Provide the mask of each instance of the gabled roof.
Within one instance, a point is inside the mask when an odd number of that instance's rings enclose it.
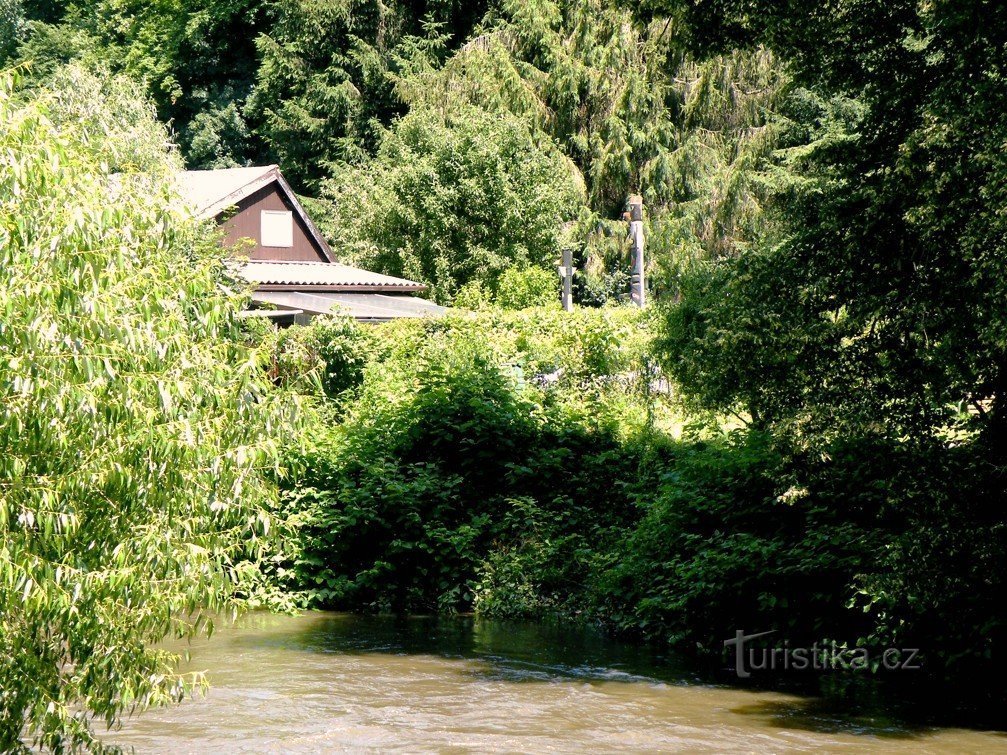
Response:
[[[286,261],[281,262],[249,261],[241,268],[241,275],[248,281],[257,285],[257,290],[337,291],[341,290],[370,291],[389,291],[401,293],[425,290],[426,286],[416,282],[368,271],[334,262],[308,262]]]
[[[203,219],[216,218],[226,210],[263,188],[276,183],[304,224],[309,234],[329,261],[334,261],[330,247],[309,217],[276,165],[256,167],[185,171],[179,175],[179,192],[197,217]]]

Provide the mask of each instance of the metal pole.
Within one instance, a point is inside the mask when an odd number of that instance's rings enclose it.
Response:
[[[630,235],[632,246],[631,301],[637,306],[641,308],[645,307],[646,299],[645,265],[644,256],[643,200],[640,195],[638,195],[632,195],[629,200]]]
[[[572,290],[573,266],[573,259],[572,249],[564,247],[562,250],[562,306],[565,311],[570,312],[573,310]]]

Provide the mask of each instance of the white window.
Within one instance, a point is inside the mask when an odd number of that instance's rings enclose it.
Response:
[[[293,226],[292,211],[280,211],[262,210],[260,224],[260,236],[262,247],[293,247]]]

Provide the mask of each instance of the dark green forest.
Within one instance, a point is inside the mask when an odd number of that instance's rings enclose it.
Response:
[[[68,682],[59,674],[66,646],[79,656],[200,629],[179,619],[181,609],[239,598],[241,605],[393,612],[450,612],[596,623],[617,634],[716,659],[735,630],[776,629],[794,643],[828,640],[854,646],[920,648],[929,681],[970,680],[970,694],[1002,702],[1007,611],[1007,118],[1007,7],[997,2],[610,0],[378,1],[0,0],[0,260],[5,282],[0,298],[0,448],[13,454],[0,465],[0,605],[20,606],[0,635],[0,674],[34,681],[1,693],[0,747],[18,738],[23,721],[49,746],[90,740],[76,703],[109,722],[135,702],[157,703],[185,694],[187,685],[168,686],[170,658],[122,654]],[[341,261],[425,282],[430,297],[453,308],[445,318],[370,327],[335,319],[281,332],[234,321],[200,229],[157,216],[163,176],[173,170],[275,163],[304,199]],[[179,528],[199,551],[197,587],[148,596],[155,608],[92,627],[77,614],[60,563],[88,573],[104,563],[87,549],[119,543],[163,578],[189,571],[185,547],[166,555],[148,534]],[[132,250],[122,270],[146,270],[166,297],[179,259],[198,270],[161,334],[170,365],[128,351],[146,329],[95,316],[92,289],[155,318],[147,293],[101,271],[109,233]],[[120,504],[147,496],[156,463],[192,468],[163,503],[180,514],[140,519],[144,535],[127,538],[118,514],[85,515],[95,490]],[[33,343],[57,350],[63,319],[82,328],[73,343],[117,343],[110,358],[59,362],[78,394],[57,391],[47,362],[21,364]],[[631,193],[645,198],[650,308],[628,306],[629,254],[623,210]],[[60,247],[97,255],[51,271],[63,294],[10,294],[41,271],[34,262]],[[135,176],[142,196],[113,216],[102,216],[98,174]],[[104,449],[96,437],[121,443],[104,472],[74,477],[75,445]],[[574,313],[560,311],[555,267],[566,249],[576,262]],[[135,601],[127,582],[83,582],[103,607]],[[208,429],[190,449],[175,430],[179,403],[196,407],[183,420]],[[85,196],[86,218],[40,223],[74,196]],[[72,408],[91,419],[57,437],[45,421]],[[56,494],[36,495],[8,480],[60,476]],[[134,370],[147,376],[123,407],[113,397]],[[159,412],[175,417],[152,441],[140,428]],[[157,390],[159,371],[182,387],[174,398]],[[219,361],[199,390],[190,371]],[[62,500],[74,501],[71,519],[59,519]],[[138,240],[155,233],[156,254]],[[218,468],[229,489],[209,481]]]

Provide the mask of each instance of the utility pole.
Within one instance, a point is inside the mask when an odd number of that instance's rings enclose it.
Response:
[[[572,281],[574,272],[573,265],[573,258],[572,249],[565,246],[562,250],[562,265],[560,268],[559,273],[562,279],[562,306],[565,311],[570,312],[573,310],[572,290]]]
[[[630,229],[629,234],[632,246],[631,301],[640,308],[644,308],[646,303],[646,291],[644,255],[643,198],[639,195],[631,195],[628,201],[629,206],[628,219],[630,223]]]

